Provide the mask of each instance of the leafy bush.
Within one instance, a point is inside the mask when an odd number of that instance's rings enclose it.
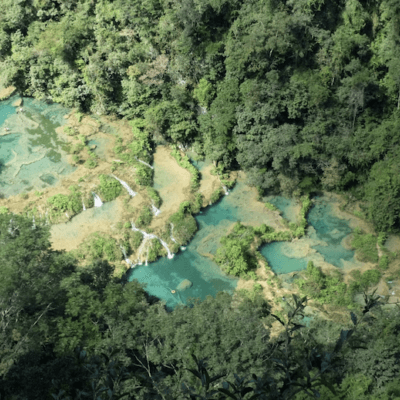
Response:
[[[140,165],[136,166],[136,182],[138,185],[145,186],[151,186],[153,183],[153,170],[147,167],[140,164]]]
[[[197,230],[197,224],[195,218],[188,212],[188,208],[185,204],[185,202],[181,204],[180,211],[170,216],[169,221],[171,223],[173,223],[174,227],[174,237],[180,245],[186,245],[193,236]],[[189,205],[190,208],[190,202]]]
[[[119,181],[112,177],[102,174],[100,176],[99,174],[100,185],[99,185],[97,190],[105,201],[110,201],[114,199],[120,195],[122,190],[122,186]]]
[[[98,259],[106,259],[113,262],[122,259],[122,254],[120,249],[115,239],[109,236],[104,234],[94,233],[81,245],[80,250],[83,257],[92,261]]]
[[[147,192],[150,198],[154,201],[154,205],[158,208],[161,206],[162,202],[162,200],[158,192],[153,188],[149,186],[148,188],[147,186]]]
[[[76,129],[70,126],[66,126],[65,128],[64,126],[64,133],[69,136],[74,136],[79,132]]]
[[[385,232],[380,232],[378,236],[378,243],[380,247],[383,247],[388,237],[388,234]]]
[[[200,193],[196,193],[195,199],[191,204],[191,211],[193,214],[197,214],[201,210],[203,203],[204,195]]]
[[[333,271],[331,275],[324,274],[320,268],[314,266],[313,262],[309,260],[305,274],[305,279],[300,278],[295,281],[301,292],[309,296],[321,304],[332,304],[340,306],[352,306],[353,304],[352,298],[353,293],[342,280],[341,272],[337,271]]]
[[[272,211],[279,211],[279,209],[274,205],[268,202],[265,203],[265,207],[266,207]]]
[[[0,214],[7,214],[9,212],[8,208],[4,206],[0,206]]]
[[[144,206],[141,211],[138,217],[135,222],[135,224],[138,228],[142,228],[146,226],[150,225],[153,217],[153,213],[152,212],[148,206]]]
[[[152,262],[156,260],[163,252],[163,247],[158,239],[153,239],[148,242],[148,249],[147,258],[148,262]]]
[[[93,169],[98,166],[97,157],[94,152],[89,152],[89,159],[84,163],[85,167],[89,169]]]
[[[357,250],[356,255],[359,260],[363,262],[372,262],[377,263],[379,259],[378,252],[376,247],[377,241],[377,237],[371,234],[362,234],[360,230],[355,229],[353,232],[354,237],[350,245]]]
[[[210,200],[211,204],[212,204],[219,200],[223,195],[223,193],[221,189],[218,189],[212,193]]]
[[[389,257],[386,255],[384,255],[380,258],[378,266],[380,270],[387,270],[389,266]]]

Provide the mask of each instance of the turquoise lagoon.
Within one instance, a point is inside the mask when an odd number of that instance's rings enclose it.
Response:
[[[195,217],[198,224],[198,231],[186,249],[175,255],[173,259],[162,258],[151,264],[139,266],[129,272],[129,280],[137,279],[139,282],[146,283],[148,293],[164,300],[168,309],[172,309],[178,304],[185,304],[191,296],[203,299],[208,295],[215,296],[218,291],[226,291],[232,293],[236,286],[238,280],[225,275],[219,268],[207,255],[214,255],[219,245],[220,238],[225,235],[235,222],[239,220],[245,223],[258,225],[264,222],[268,224],[265,214],[246,208],[250,197],[255,195],[244,183],[239,182],[229,195],[224,197],[217,203],[208,207]],[[342,266],[343,260],[353,260],[354,252],[341,247],[341,240],[351,232],[348,222],[332,215],[331,205],[322,197],[317,197],[308,217],[310,225],[314,228],[314,237],[320,245],[313,246],[328,262],[336,266]],[[275,273],[284,274],[305,269],[308,261],[308,257],[296,258],[290,255],[290,242],[275,242],[261,247],[260,251],[266,258]],[[285,199],[284,203],[279,197],[275,204],[278,208],[282,203],[286,209],[287,215],[291,213],[295,205],[294,200]],[[180,292],[176,288],[183,279],[187,279],[194,283],[192,287]],[[176,294],[170,291],[176,289]]]
[[[26,191],[35,189],[39,190],[55,184],[65,175],[73,172],[75,168],[68,163],[64,149],[65,143],[54,130],[58,127],[64,125],[67,121],[62,117],[70,111],[57,104],[50,104],[30,98],[24,99],[23,113],[16,113],[16,108],[11,105],[18,97],[14,96],[7,100],[0,102],[0,132],[4,134],[4,128],[10,128],[10,134],[0,137],[0,189],[2,196],[7,197]]]

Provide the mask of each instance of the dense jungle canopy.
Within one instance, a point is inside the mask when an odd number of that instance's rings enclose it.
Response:
[[[262,193],[275,191],[290,194],[318,189],[347,192],[363,202],[365,213],[378,232],[396,231],[400,228],[400,2],[393,0],[85,0],[2,0],[0,18],[0,70],[4,85],[14,85],[21,95],[50,100],[92,114],[110,114],[136,121],[153,136],[153,145],[164,141],[188,145],[225,169],[245,169],[250,183]],[[0,396],[9,399],[186,399],[302,399],[312,395],[315,387],[324,399],[348,399],[391,400],[400,398],[399,364],[400,356],[398,311],[369,319],[371,305],[349,319],[349,329],[320,321],[310,331],[291,324],[294,311],[286,317],[286,334],[274,340],[263,324],[272,320],[267,302],[256,296],[234,306],[228,293],[167,313],[159,303],[154,303],[137,282],[126,283],[113,277],[111,265],[99,260],[82,272],[70,255],[51,251],[48,228],[39,226],[33,231],[32,222],[21,216],[0,215],[0,257],[2,272],[0,287]],[[301,310],[302,299],[293,299],[293,309]],[[306,387],[310,395],[294,393]],[[255,382],[240,381],[239,376]]]
[[[261,192],[275,190],[291,193],[300,187],[304,190],[319,187],[329,190],[346,190],[365,202],[365,211],[378,230],[388,231],[399,228],[400,194],[399,168],[400,48],[400,4],[397,0],[367,1],[300,0],[294,1],[270,0],[147,0],[143,1],[121,0],[3,0],[0,21],[0,68],[6,83],[15,85],[21,94],[54,101],[87,112],[106,114],[111,113],[130,119],[144,119],[150,132],[169,141],[192,145],[199,152],[228,168],[240,167],[249,173],[250,183],[258,187]]]

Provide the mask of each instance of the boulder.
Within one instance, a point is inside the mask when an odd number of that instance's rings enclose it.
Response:
[[[183,291],[193,286],[193,284],[190,280],[186,279],[182,280],[177,287],[177,290],[182,291]]]
[[[22,98],[21,98],[17,100],[13,103],[13,105],[14,107],[18,107],[22,106],[23,102]]]
[[[95,150],[97,147],[98,146],[94,144],[90,146],[90,148],[91,150]]]

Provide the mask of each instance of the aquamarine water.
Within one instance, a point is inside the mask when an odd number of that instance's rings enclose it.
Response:
[[[273,271],[277,274],[287,274],[296,271],[300,271],[306,269],[307,265],[308,259],[302,258],[292,258],[285,255],[285,247],[288,246],[287,242],[273,242],[262,246],[259,250],[262,254],[267,260]]]
[[[352,232],[348,222],[333,215],[332,210],[332,206],[327,200],[322,197],[314,197],[315,204],[308,213],[307,219],[309,224],[315,228],[317,237],[320,240],[324,241],[327,245],[317,245],[312,247],[320,253],[324,257],[325,261],[337,267],[343,268],[343,260],[350,261],[354,260],[354,251],[344,248],[341,243],[344,238]]]
[[[260,202],[258,210],[248,207],[255,197],[255,193],[242,182],[238,182],[228,196],[223,196],[221,200],[215,204],[208,207],[195,217],[198,225],[199,229],[185,251],[179,253],[171,260],[163,257],[147,266],[138,266],[129,272],[129,280],[136,279],[140,282],[147,283],[147,291],[151,294],[166,301],[167,308],[173,309],[177,304],[184,304],[189,297],[197,297],[203,299],[208,295],[215,296],[218,291],[224,291],[232,292],[236,286],[238,279],[225,275],[219,268],[207,255],[214,255],[220,244],[220,238],[226,235],[231,227],[239,220],[246,224],[257,225],[268,222],[269,213]],[[171,293],[183,279],[188,279],[194,284],[191,288],[181,292]]]
[[[0,133],[5,133],[4,128],[10,128],[10,134],[0,137],[0,189],[2,196],[6,197],[34,189],[39,190],[56,183],[65,175],[73,172],[75,168],[68,163],[65,149],[65,143],[54,130],[66,123],[64,116],[69,111],[58,104],[50,104],[30,98],[24,99],[23,113],[16,113],[16,108],[11,105],[18,97],[14,96],[9,99],[0,102]]]
[[[286,198],[282,196],[272,196],[270,197],[266,197],[266,198],[262,200],[270,203],[277,207],[281,212],[282,217],[283,217],[291,222],[296,222],[297,218],[297,216],[294,211],[295,200]]]

